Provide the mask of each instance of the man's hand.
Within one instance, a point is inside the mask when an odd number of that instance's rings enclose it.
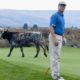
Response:
[[[55,46],[58,46],[59,44],[56,38],[55,40],[53,40]],[[54,39],[54,38],[53,37],[53,39]]]
[[[59,45],[58,42],[55,42],[54,45],[57,46]]]

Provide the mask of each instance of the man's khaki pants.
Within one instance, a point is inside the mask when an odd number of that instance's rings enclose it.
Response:
[[[54,44],[54,40],[51,35],[50,33],[49,37],[49,41],[50,55],[50,61],[51,75],[53,79],[56,79],[59,75],[60,77],[60,55],[62,44],[62,36],[56,35],[57,40],[59,44],[57,45],[59,46],[55,46]]]

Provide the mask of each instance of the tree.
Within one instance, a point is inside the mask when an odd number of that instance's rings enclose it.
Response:
[[[38,30],[38,25],[36,24],[33,25],[33,30]]]
[[[28,29],[28,24],[25,23],[23,26],[23,29]]]

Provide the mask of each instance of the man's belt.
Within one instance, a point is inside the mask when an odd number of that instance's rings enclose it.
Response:
[[[64,35],[56,32],[54,33],[61,36],[62,36]]]

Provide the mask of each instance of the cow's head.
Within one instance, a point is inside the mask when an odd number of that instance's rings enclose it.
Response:
[[[1,38],[6,39],[8,38],[8,30],[7,30],[3,32],[1,36]]]

